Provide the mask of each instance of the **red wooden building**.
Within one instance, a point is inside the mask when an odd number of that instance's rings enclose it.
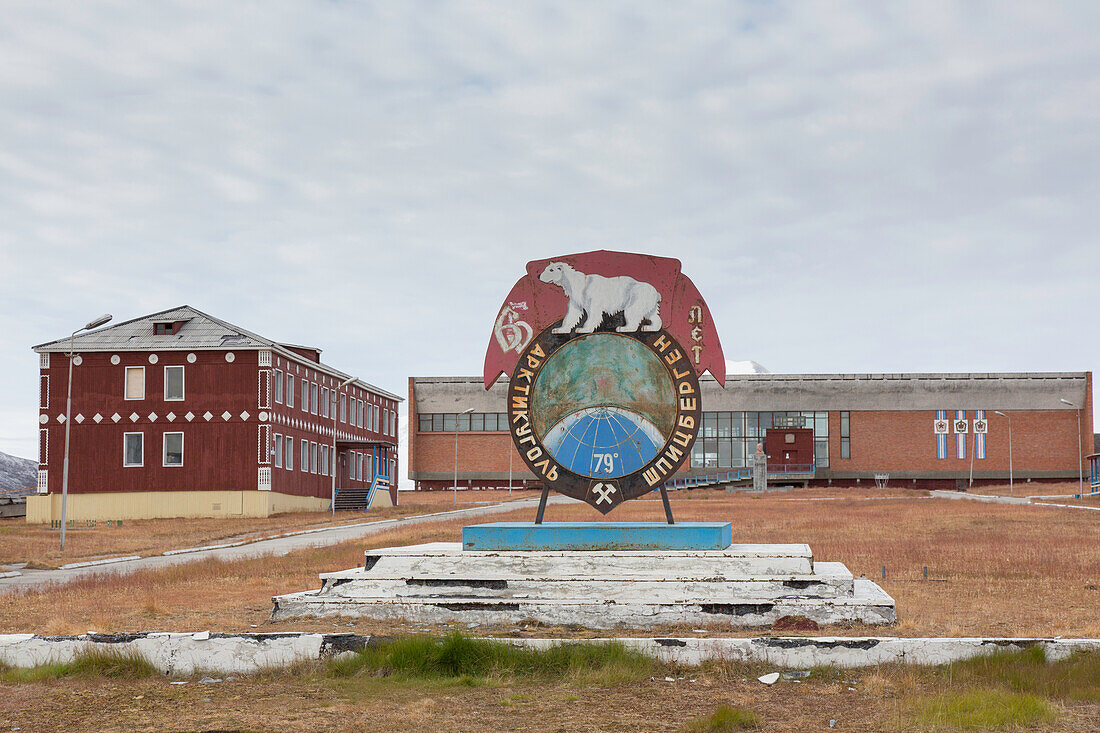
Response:
[[[74,520],[201,516],[266,516],[278,512],[329,508],[335,471],[338,509],[397,502],[397,408],[401,398],[320,362],[320,349],[275,342],[185,305],[77,335],[73,347],[72,402],[70,432],[68,518]],[[60,520],[69,344],[68,337],[33,347],[40,357],[40,460],[37,495],[28,498],[27,522]]]

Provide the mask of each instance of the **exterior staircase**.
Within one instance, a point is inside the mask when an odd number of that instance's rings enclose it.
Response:
[[[377,490],[388,491],[389,485],[388,479],[376,476],[369,487],[359,487],[339,488],[336,493],[335,502],[335,511],[368,511],[371,506]]]

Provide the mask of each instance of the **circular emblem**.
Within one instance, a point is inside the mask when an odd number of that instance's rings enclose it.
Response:
[[[664,329],[623,333],[610,326],[587,333],[560,333],[560,320],[534,337],[520,353],[509,384],[508,411],[511,436],[525,463],[540,481],[562,494],[585,501],[605,514],[622,502],[653,491],[670,478],[690,454],[701,416],[698,378],[685,349]]]
[[[120,363],[120,359],[119,355],[115,354],[110,357],[110,361],[112,365],[117,365]]]
[[[227,352],[224,357],[226,361],[227,362],[231,363],[235,360],[235,356],[233,352]]]
[[[158,363],[159,359],[159,357],[155,353],[149,355],[148,360],[150,364],[154,364]]]
[[[40,424],[41,424],[45,425],[49,420],[48,415],[44,414],[41,414],[39,420]]]
[[[186,357],[187,362],[190,363],[195,363],[197,359],[196,355],[193,353],[188,353]]]

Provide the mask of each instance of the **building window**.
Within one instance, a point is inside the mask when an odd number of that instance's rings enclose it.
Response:
[[[301,451],[300,470],[303,472],[308,472],[309,468],[309,444],[305,439],[301,439]]]
[[[143,449],[144,437],[144,433],[124,433],[124,467],[139,467],[143,466],[143,458],[144,454]]]
[[[282,468],[283,450],[283,440],[281,434],[274,434],[274,466]]]
[[[163,444],[163,466],[167,467],[180,466],[184,466],[184,434],[181,432],[164,433]]]
[[[145,396],[145,367],[125,367],[125,400],[143,400]]]
[[[358,419],[357,426],[362,429],[365,425],[365,411],[366,405],[365,401],[360,400],[358,403]]]
[[[184,398],[184,366],[164,366],[164,397],[165,401],[182,401]]]
[[[301,381],[301,394],[302,408],[303,412],[309,412],[309,383],[304,377]]]
[[[311,401],[310,410],[311,414],[316,415],[318,414],[318,404],[319,400],[318,385],[315,383],[310,383],[310,403]]]
[[[285,468],[288,470],[293,470],[294,455],[293,438],[289,436],[285,436]]]
[[[283,372],[280,370],[275,370],[274,389],[274,399],[277,404],[282,404],[283,400]]]
[[[840,458],[845,459],[850,459],[850,412],[840,412]]]
[[[328,476],[329,472],[328,468],[329,464],[329,446],[323,445],[321,448],[321,475]]]
[[[347,394],[340,394],[340,411],[339,418],[340,422],[347,423]]]
[[[318,458],[317,443],[311,441],[310,446],[310,473],[316,474],[318,469],[317,460]]]
[[[322,402],[321,409],[322,407],[322,416],[326,418],[330,418],[331,394],[329,388],[322,388],[321,392]]]
[[[286,376],[286,407],[294,407],[294,386],[295,384],[294,377],[288,372]]]

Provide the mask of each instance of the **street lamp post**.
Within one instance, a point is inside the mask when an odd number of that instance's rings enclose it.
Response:
[[[1010,416],[1003,412],[999,411],[994,411],[995,413],[1004,417],[1008,420],[1009,428],[1009,458],[1010,480],[1010,494],[1014,494],[1013,481],[1013,469],[1012,434],[1012,428]]]
[[[1078,405],[1063,398],[1059,401],[1072,407],[1077,411],[1078,431],[1078,451],[1079,473],[1079,494],[1083,494],[1083,457],[1082,448],[1081,419],[1081,409]]]
[[[331,476],[331,516],[334,521],[335,515],[336,475],[338,462],[336,458],[337,420],[337,403],[340,389],[341,390],[356,380],[356,377],[349,377],[336,388],[332,393],[331,413],[333,426],[332,445]]]
[[[474,412],[474,408],[470,408],[460,413],[456,416],[455,437],[454,466],[453,504],[457,505],[457,471],[458,449],[458,442],[459,426],[458,417]]]
[[[73,368],[75,334],[81,331],[94,329],[107,323],[114,317],[110,314],[104,314],[71,333],[70,341],[68,379],[66,407],[65,432],[65,445],[63,467],[63,476],[60,535],[60,551],[64,551],[66,535],[68,480],[71,409],[71,391]]]

